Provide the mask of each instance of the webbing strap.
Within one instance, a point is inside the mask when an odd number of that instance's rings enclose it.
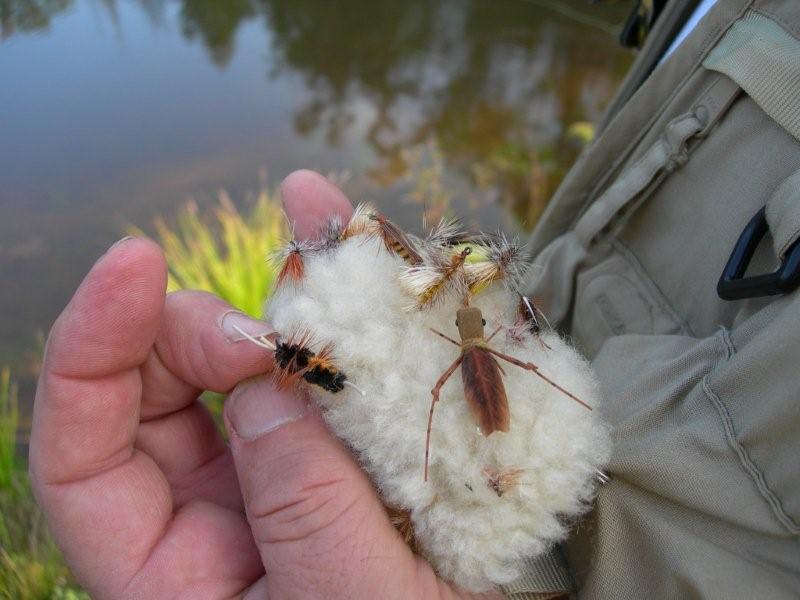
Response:
[[[565,562],[557,548],[550,552],[533,560],[529,560],[525,566],[523,575],[512,583],[502,587],[503,595],[512,600],[543,600],[571,592],[574,588],[574,584]]]
[[[720,42],[709,54],[703,62],[705,68],[723,73],[738,83],[762,109],[767,114],[796,138],[800,140],[800,41],[794,37],[774,21],[756,12],[749,11],[733,25]]]
[[[689,112],[674,119],[668,124],[663,135],[637,160],[624,171],[617,179],[587,210],[575,225],[575,233],[583,246],[587,247],[602,229],[606,227],[618,212],[637,196],[661,174],[671,172],[683,165],[688,159],[688,143],[692,138],[704,136],[723,115],[740,92],[739,86],[726,76],[719,76]]]
[[[783,259],[789,249],[800,237],[800,170],[797,170],[784,181],[771,196],[766,205],[766,217],[773,240],[773,244],[776,255]]]

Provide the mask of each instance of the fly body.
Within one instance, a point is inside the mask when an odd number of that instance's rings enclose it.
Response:
[[[535,364],[522,361],[492,348],[489,343],[501,328],[497,328],[487,339],[484,335],[485,320],[479,308],[467,305],[457,310],[456,324],[459,332],[460,342],[455,340],[436,330],[431,331],[460,348],[459,356],[441,376],[431,391],[432,396],[427,427],[424,470],[424,478],[427,482],[432,420],[435,406],[439,399],[441,389],[456,370],[461,366],[463,387],[465,397],[482,434],[488,436],[498,431],[507,432],[510,428],[510,411],[502,377],[504,373],[497,359],[530,371],[561,392],[591,411],[590,406],[543,374]]]

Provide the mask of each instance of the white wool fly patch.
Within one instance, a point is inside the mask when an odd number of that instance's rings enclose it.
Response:
[[[609,457],[609,434],[595,413],[580,403],[596,408],[599,402],[596,382],[587,362],[550,329],[542,329],[535,305],[517,292],[525,267],[520,249],[501,238],[465,242],[453,224],[444,224],[424,240],[406,234],[370,207],[362,204],[348,224],[331,221],[316,242],[291,242],[282,254],[277,288],[265,313],[282,338],[262,341],[275,352],[279,375],[285,380],[303,380],[320,406],[331,429],[353,449],[393,515],[409,515],[411,528],[404,528],[413,547],[429,560],[442,577],[475,592],[511,582],[521,574],[523,560],[543,553],[566,535],[569,521],[586,510],[594,492],[595,475]],[[438,398],[431,417],[431,402],[437,393]]]

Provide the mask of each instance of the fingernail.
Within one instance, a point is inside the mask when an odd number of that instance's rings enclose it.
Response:
[[[109,251],[131,240],[136,239],[135,236],[126,236],[117,241],[109,247]]]
[[[239,311],[234,310],[224,313],[220,320],[220,326],[226,337],[229,341],[234,342],[242,341],[248,339],[242,332],[252,337],[257,338],[275,333],[273,328],[266,322],[254,319]]]
[[[271,380],[262,379],[237,386],[226,401],[226,412],[230,425],[238,437],[248,440],[252,440],[274,431],[287,424],[297,421],[306,415],[310,408],[306,399],[291,391],[276,389]]]
[[[113,249],[135,238],[134,236],[125,236],[112,244],[112,245],[108,247],[106,251],[104,252],[96,259],[95,264],[99,264]]]

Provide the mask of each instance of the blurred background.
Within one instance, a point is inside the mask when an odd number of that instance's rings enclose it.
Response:
[[[23,463],[30,411],[46,331],[95,259],[115,240],[134,230],[155,237],[167,248],[172,287],[202,287],[216,292],[256,316],[272,282],[272,268],[264,257],[286,234],[274,188],[294,168],[311,168],[330,175],[354,201],[372,200],[391,218],[413,231],[445,214],[457,215],[473,227],[528,232],[584,144],[591,140],[595,125],[634,57],[618,44],[617,36],[636,3],[632,0],[339,0],[0,0],[0,351],[0,573],[0,598],[81,597],[59,560],[27,495]]]

